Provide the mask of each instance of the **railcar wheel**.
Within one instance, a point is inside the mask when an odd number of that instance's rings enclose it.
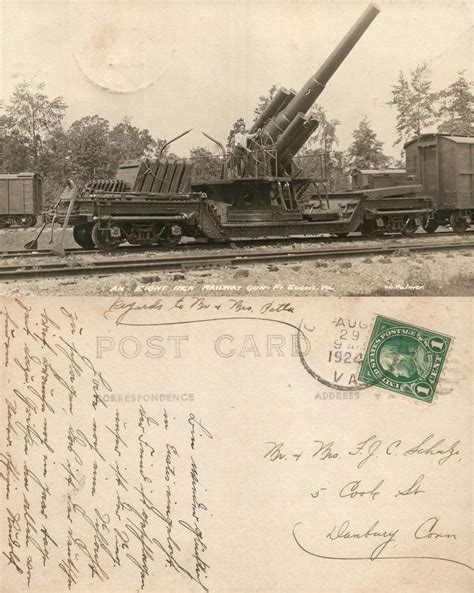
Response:
[[[360,225],[359,229],[361,233],[364,237],[371,238],[383,235],[386,229],[379,227],[374,219],[370,220],[364,220],[362,224]]]
[[[114,249],[119,246],[122,241],[122,237],[112,237],[109,229],[101,229],[98,222],[93,226],[91,236],[93,241],[96,247],[101,250]]]
[[[411,236],[416,232],[419,227],[419,225],[416,220],[412,217],[408,217],[404,222],[404,224],[401,230],[401,233],[406,236]]]
[[[27,228],[35,226],[37,222],[37,220],[36,216],[32,215],[27,215],[29,216],[22,217],[19,222],[21,227],[23,228]]]
[[[160,234],[157,244],[160,246],[171,247],[177,245],[181,241],[182,235],[181,230],[178,225],[166,225]]]
[[[438,229],[439,225],[437,222],[433,221],[430,221],[423,223],[422,227],[425,232],[429,234],[433,233]]]
[[[340,232],[338,233],[334,233],[334,235],[338,238],[346,238],[349,234],[349,232]]]
[[[455,212],[451,214],[450,219],[450,224],[453,231],[457,233],[463,233],[467,230],[468,226],[466,219],[459,215],[459,214]]]
[[[92,225],[86,224],[78,225],[73,227],[73,237],[77,244],[81,247],[87,250],[93,250],[96,246],[92,238]]]

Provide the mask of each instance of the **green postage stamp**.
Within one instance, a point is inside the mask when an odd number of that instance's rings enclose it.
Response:
[[[370,384],[377,385],[391,391],[419,399],[428,402],[432,401],[451,341],[450,337],[428,330],[377,315],[359,375],[359,380]]]

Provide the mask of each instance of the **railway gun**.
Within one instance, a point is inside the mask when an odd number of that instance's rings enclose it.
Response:
[[[298,91],[281,87],[245,134],[246,146],[236,145],[227,153],[222,143],[203,132],[221,151],[219,176],[199,181],[193,179],[193,162],[188,159],[162,157],[163,150],[157,158],[128,161],[120,165],[114,179],[91,181],[79,189],[72,184],[55,206],[44,215],[44,223],[61,224],[60,244],[67,226],[72,226],[75,241],[85,249],[112,249],[122,244],[172,246],[185,237],[212,242],[227,242],[238,239],[260,239],[327,235],[346,236],[356,231],[370,237],[388,233],[414,234],[421,225],[429,234],[441,226],[449,226],[456,232],[463,232],[471,225],[474,212],[474,138],[441,134],[424,134],[405,145],[406,170],[357,170],[352,175],[352,191],[329,192],[325,154],[312,155],[314,174],[306,177],[298,163],[298,153],[319,127],[319,121],[310,111],[328,83],[379,13],[378,6],[370,4],[320,67]],[[33,226],[42,208],[42,178],[36,173],[22,173],[14,175],[0,175],[0,228],[12,225]],[[65,253],[61,243],[55,252]],[[33,248],[37,240],[26,245]]]
[[[223,155],[222,178],[191,184],[192,164],[182,160],[156,159],[122,165],[113,181],[93,181],[75,196],[73,208],[64,200],[55,215],[57,221],[74,226],[74,236],[79,245],[89,249],[92,245],[102,249],[114,248],[124,241],[134,244],[172,244],[187,236],[215,241],[227,241],[238,238],[264,238],[296,235],[343,234],[355,231],[363,221],[365,192],[357,192],[344,196],[343,206],[335,202],[322,179],[302,178],[293,158],[319,125],[312,115],[306,115],[334,73],[380,11],[374,4],[369,6],[319,69],[298,92],[280,89],[252,128],[253,138],[249,147],[249,171],[238,171],[235,154]],[[309,200],[301,200],[308,191],[312,192]]]
[[[186,237],[225,242],[237,239],[329,235],[345,236],[357,230],[370,237],[385,232],[414,233],[419,226],[433,219],[433,199],[423,192],[423,185],[415,182],[389,187],[370,188],[336,193],[328,191],[323,154],[319,156],[318,174],[306,178],[294,158],[318,127],[319,121],[310,111],[332,77],[379,13],[378,6],[370,4],[321,66],[298,91],[280,88],[249,130],[245,154],[236,147],[228,155],[220,142],[205,134],[218,145],[222,153],[222,164],[219,178],[192,182],[193,166],[188,160],[163,158],[122,163],[114,180],[94,180],[68,200],[63,200],[54,214],[55,220],[63,224],[73,225],[75,242],[85,248],[111,249],[125,242],[142,245],[171,245]]]

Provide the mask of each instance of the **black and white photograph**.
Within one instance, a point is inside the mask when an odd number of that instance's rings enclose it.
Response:
[[[302,295],[466,295],[472,293],[471,222],[473,211],[474,136],[472,69],[472,4],[426,2],[261,2],[2,2],[2,62],[0,128],[0,276],[4,294],[107,295],[114,291],[170,294],[175,289],[194,294],[231,291],[238,294],[284,292]]]

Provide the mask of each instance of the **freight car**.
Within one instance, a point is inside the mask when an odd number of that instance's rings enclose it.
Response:
[[[442,134],[424,134],[405,144],[406,164],[406,174],[415,178],[422,185],[424,194],[434,197],[435,209],[433,216],[426,220],[423,226],[426,232],[433,233],[440,226],[450,226],[454,232],[461,233],[467,230],[472,223],[474,212],[474,137],[461,136]]]
[[[12,225],[17,225],[23,227],[30,227],[35,225],[37,221],[37,216],[41,214],[43,202],[43,194],[42,179],[40,175],[36,173],[26,172],[15,174],[0,174],[0,228],[8,227]]]

